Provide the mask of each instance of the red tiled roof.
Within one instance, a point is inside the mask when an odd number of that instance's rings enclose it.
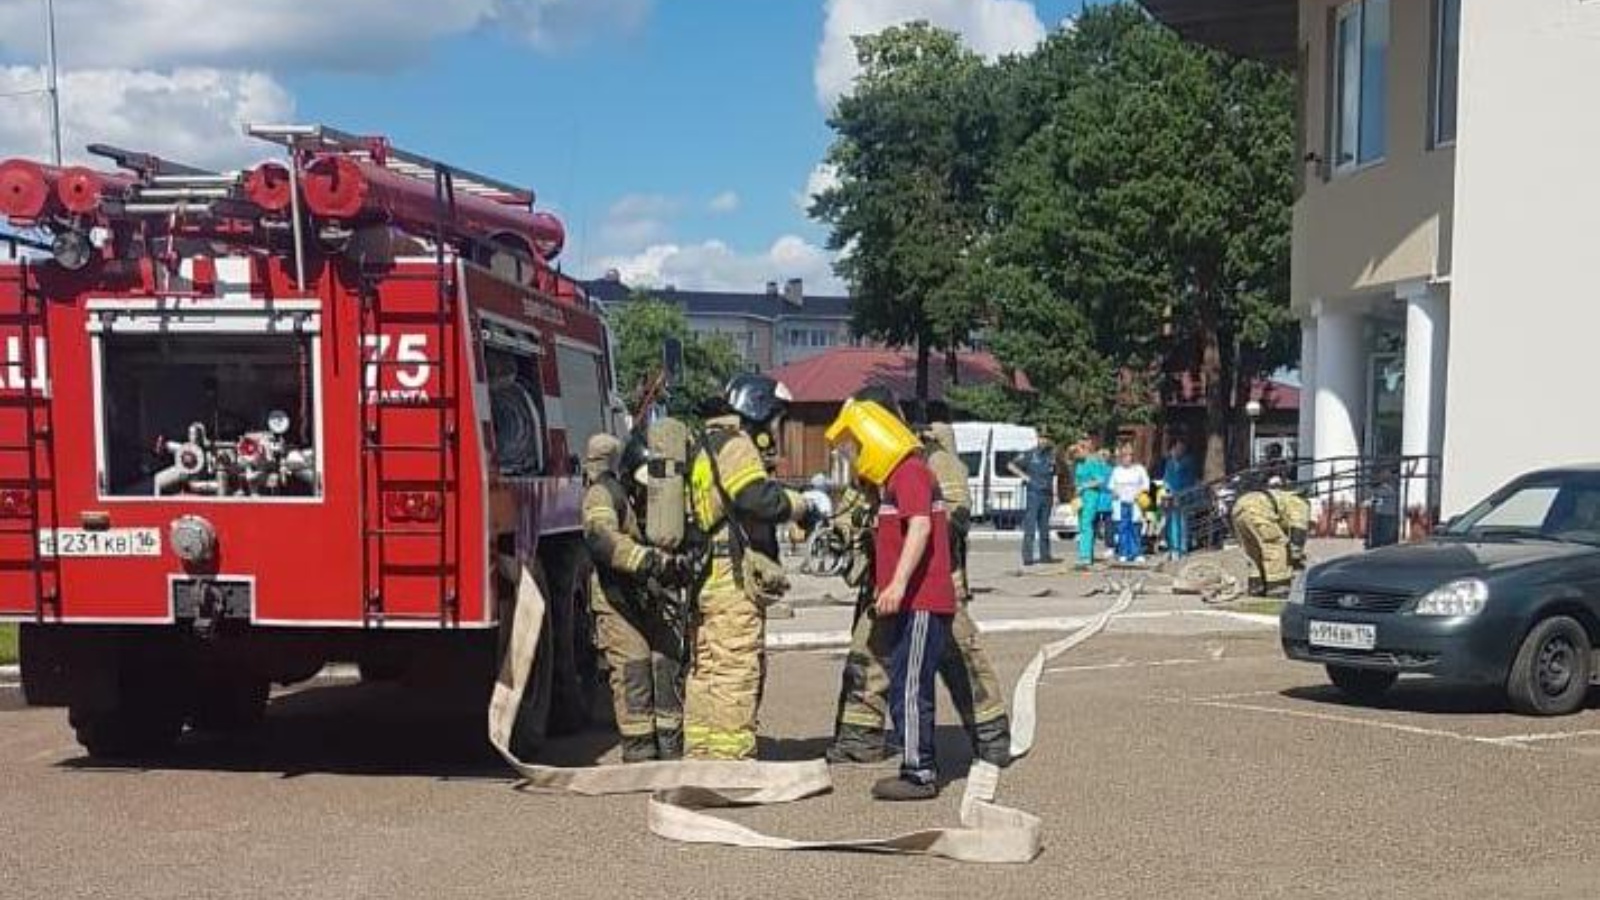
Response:
[[[796,403],[839,403],[861,388],[871,385],[887,387],[899,398],[915,397],[916,359],[914,351],[877,348],[838,348],[777,369],[768,374],[789,387]],[[990,353],[964,352],[958,355],[958,379],[963,386],[1005,381],[1005,376],[999,363]],[[942,354],[936,354],[930,363],[930,400],[944,400],[945,363]],[[1027,389],[1026,379],[1019,375],[1016,386]]]
[[[1300,406],[1301,390],[1296,386],[1269,379],[1258,379],[1252,387],[1251,396],[1269,410],[1298,410]],[[1193,374],[1179,374],[1175,379],[1173,406],[1202,406],[1206,402],[1201,380]]]

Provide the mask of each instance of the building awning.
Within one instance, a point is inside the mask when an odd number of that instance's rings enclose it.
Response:
[[[1187,40],[1239,56],[1264,62],[1284,68],[1292,68],[1296,65],[1298,36],[1298,0],[1140,0],[1143,6],[1158,20],[1172,28]]]

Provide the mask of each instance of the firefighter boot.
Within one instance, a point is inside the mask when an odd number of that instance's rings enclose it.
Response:
[[[658,748],[656,735],[626,736],[621,737],[622,761],[629,764],[656,760],[660,758]]]
[[[684,754],[684,737],[681,728],[667,731],[658,731],[655,736],[655,741],[659,760],[677,760],[682,758]]]
[[[853,764],[868,765],[880,763],[895,758],[898,752],[891,744],[887,732],[881,729],[874,729],[863,726],[844,723],[839,726],[833,741],[826,750],[826,761],[831,764]]]
[[[975,758],[987,762],[1000,768],[1008,767],[1012,760],[1010,748],[1011,736],[1008,716],[1002,715],[991,721],[976,724],[972,730]]]

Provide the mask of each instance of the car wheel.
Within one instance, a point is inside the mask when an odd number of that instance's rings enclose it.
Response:
[[[1328,665],[1326,669],[1330,680],[1342,693],[1359,702],[1370,703],[1379,700],[1395,683],[1398,676],[1396,672],[1365,669],[1344,666]]]
[[[1537,623],[1522,642],[1508,676],[1506,690],[1512,709],[1526,715],[1545,716],[1568,715],[1584,706],[1590,679],[1591,643],[1588,634],[1580,623],[1568,616],[1553,616]]]

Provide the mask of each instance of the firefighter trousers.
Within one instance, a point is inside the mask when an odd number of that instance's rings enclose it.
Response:
[[[1255,502],[1255,495],[1249,495],[1238,502],[1233,517],[1234,530],[1245,553],[1255,565],[1264,586],[1268,587],[1289,582],[1293,576],[1289,553],[1290,545],[1288,533],[1280,522],[1278,514],[1271,504]]]
[[[720,556],[714,560],[709,576],[698,594],[698,620],[693,640],[694,651],[686,685],[684,731],[686,755],[692,758],[747,760],[756,756],[757,713],[763,680],[765,623],[764,609],[735,582],[731,560]]]
[[[976,749],[981,752],[991,747],[1009,746],[1009,724],[1003,691],[997,672],[982,645],[978,630],[963,602],[951,620],[949,637],[939,658],[938,672],[951,696],[957,712]],[[889,662],[894,648],[894,619],[882,620],[867,614],[864,605],[856,620],[842,679],[835,737],[874,738],[887,732],[890,724],[889,688],[890,682]]]
[[[608,662],[610,686],[618,731],[623,740],[624,758],[629,761],[677,757],[682,755],[683,702],[680,665],[664,623],[646,619],[648,611],[639,598],[628,596],[628,586],[603,582],[597,573],[591,580],[591,609],[594,614],[596,643]]]

